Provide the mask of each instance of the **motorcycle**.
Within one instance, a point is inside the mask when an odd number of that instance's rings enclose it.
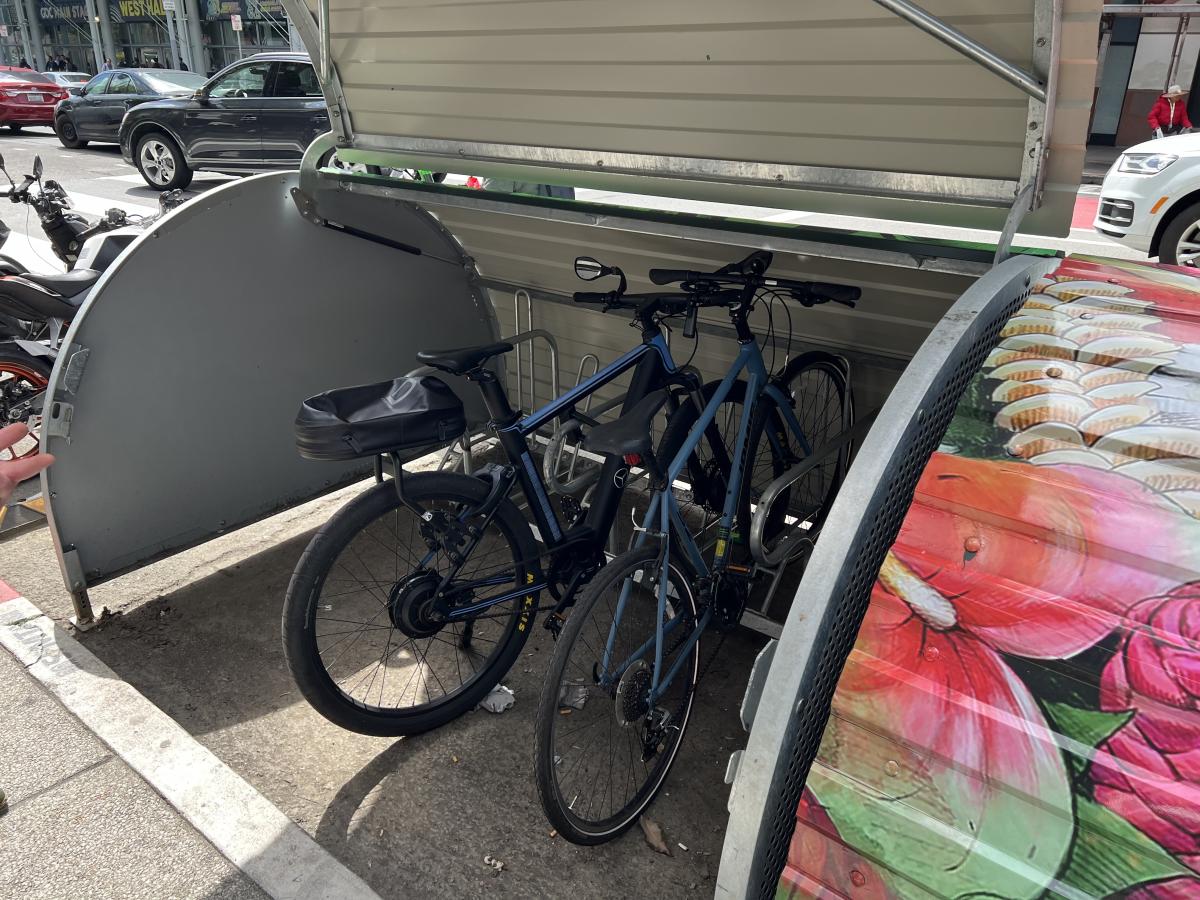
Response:
[[[41,227],[49,241],[56,256],[70,269],[78,266],[86,245],[91,250],[84,264],[91,268],[103,269],[146,227],[166,212],[183,202],[183,190],[168,191],[159,196],[159,212],[150,216],[130,214],[119,208],[111,208],[96,222],[73,210],[69,195],[60,183],[52,179],[42,180],[43,168],[40,156],[34,157],[32,174],[25,175],[19,186],[8,172],[0,154],[0,171],[9,182],[10,188],[6,196],[13,204],[27,204],[37,213]],[[25,269],[19,262],[0,254],[0,270],[16,273]],[[112,239],[98,244],[92,242],[95,237],[116,233]],[[8,237],[8,229],[4,228],[4,239]]]
[[[38,453],[37,432],[45,390],[67,326],[102,273],[145,228],[184,200],[182,191],[165,192],[159,196],[159,212],[150,216],[134,216],[114,207],[95,223],[70,209],[70,198],[60,184],[48,178],[43,184],[41,157],[34,157],[33,171],[18,186],[8,174],[0,155],[0,170],[10,182],[9,198],[12,202],[29,204],[36,212],[56,255],[69,267],[67,272],[35,274],[13,258],[0,253],[0,426],[24,421],[30,426],[31,436],[9,450],[0,452],[0,458],[20,458]],[[0,248],[9,237],[9,229],[0,222]]]

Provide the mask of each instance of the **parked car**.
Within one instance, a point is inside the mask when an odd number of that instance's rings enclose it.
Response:
[[[205,84],[205,77],[185,71],[162,69],[117,69],[99,73],[81,87],[76,87],[55,109],[54,128],[63,146],[72,149],[84,147],[90,141],[117,143],[120,125],[127,111],[140,104],[169,97],[188,97]]]
[[[13,131],[20,131],[24,125],[52,125],[55,105],[68,95],[66,91],[47,76],[32,70],[15,67],[0,67],[0,124],[6,125]]]
[[[1101,196],[1093,226],[1099,232],[1165,263],[1193,267],[1200,265],[1200,132],[1152,140],[1127,148],[1106,174],[1101,189]]]
[[[57,84],[62,87],[68,88],[81,86],[85,84],[93,77],[90,73],[82,72],[64,72],[56,71],[54,72],[43,72],[42,74],[51,79]]]
[[[149,186],[161,190],[185,187],[198,169],[236,174],[298,167],[305,150],[315,137],[329,130],[328,116],[317,76],[307,54],[282,53],[260,53],[225,68],[190,96],[147,103],[129,111],[121,122],[120,141],[123,157],[136,166]]]

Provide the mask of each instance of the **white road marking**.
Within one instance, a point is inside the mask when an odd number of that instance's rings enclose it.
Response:
[[[315,900],[380,900],[369,886],[336,859],[274,805],[175,722],[22,596],[0,604],[0,642],[92,732],[147,782],[226,857],[273,898],[311,898]]]

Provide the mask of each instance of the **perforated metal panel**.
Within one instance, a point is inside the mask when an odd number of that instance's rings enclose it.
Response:
[[[793,604],[776,652],[730,800],[731,817],[722,856],[717,897],[774,897],[796,821],[797,804],[829,716],[832,698],[866,611],[873,583],[910,505],[918,478],[947,428],[961,394],[997,340],[1001,327],[1024,301],[1033,281],[1055,264],[1013,258],[973,284],[933,331],[901,378],[862,447],[833,508],[797,593],[805,602]]]

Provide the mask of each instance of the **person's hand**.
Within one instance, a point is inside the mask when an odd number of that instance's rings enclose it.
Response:
[[[1155,128],[1153,133],[1153,137],[1157,139],[1163,137],[1163,131],[1160,127]]]
[[[0,460],[0,506],[7,505],[13,491],[19,483],[39,473],[54,462],[54,457],[46,452],[31,456],[8,460]],[[28,435],[29,431],[25,424],[13,424],[0,429],[0,451],[11,448]]]

